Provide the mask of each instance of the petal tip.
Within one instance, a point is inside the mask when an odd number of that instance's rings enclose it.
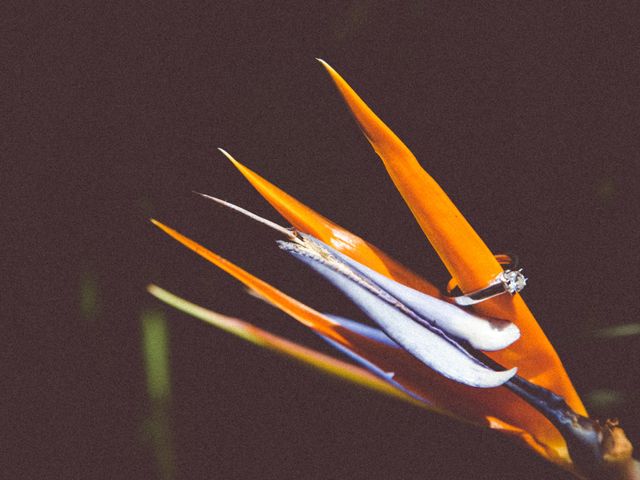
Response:
[[[494,382],[488,382],[484,385],[480,385],[480,387],[492,388],[500,386],[507,382],[516,375],[518,370],[517,367],[510,368],[512,369],[497,372],[493,375],[493,379],[491,379],[496,381]]]
[[[222,148],[218,147],[218,150],[230,161],[238,168],[241,168],[242,166],[232,155]]]
[[[315,58],[315,59],[322,64],[325,68],[330,69],[332,68],[326,61],[318,57]]]
[[[320,58],[316,58],[316,59],[326,70],[335,82],[336,82],[343,79],[341,77],[333,67],[324,60]]]
[[[520,330],[515,323],[505,322],[505,326],[497,329],[495,326],[497,322],[491,322],[494,326],[490,332],[483,332],[483,335],[471,340],[470,343],[477,349],[485,351],[496,351],[504,349],[508,347],[520,339],[521,335]]]
[[[224,149],[220,147],[217,147],[218,151],[220,152],[226,157],[231,160],[233,160],[233,157]]]

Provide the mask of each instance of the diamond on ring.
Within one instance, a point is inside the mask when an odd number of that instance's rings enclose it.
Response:
[[[521,291],[526,285],[527,279],[522,273],[522,269],[516,271],[510,270],[506,270],[500,274],[499,280],[503,283],[506,291],[512,295]]]

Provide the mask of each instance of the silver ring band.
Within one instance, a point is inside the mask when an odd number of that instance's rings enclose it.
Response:
[[[468,306],[473,305],[502,294],[507,293],[513,295],[521,291],[526,285],[527,279],[523,274],[521,269],[517,270],[508,268],[496,276],[486,287],[466,294],[452,295],[447,297],[459,306]],[[512,256],[504,255],[500,257],[508,257],[510,266],[513,262],[511,260]],[[503,264],[508,262],[499,262]]]

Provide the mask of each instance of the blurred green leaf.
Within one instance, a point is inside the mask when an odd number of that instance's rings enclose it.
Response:
[[[80,307],[81,315],[87,320],[92,321],[97,318],[98,310],[98,283],[95,274],[91,273],[84,273],[80,282]]]
[[[150,310],[142,313],[142,328],[144,359],[148,393],[152,400],[163,400],[168,398],[170,394],[169,349],[168,345],[169,337],[166,319],[163,312]]]
[[[171,390],[170,385],[169,352],[169,334],[166,319],[164,313],[154,310],[143,311],[141,318],[144,361],[148,395],[151,401],[151,414],[145,422],[145,430],[150,437],[151,444],[155,455],[160,478],[164,480],[170,480],[174,478],[175,465],[170,422],[169,402]]]
[[[589,392],[585,397],[585,402],[591,409],[602,410],[615,408],[625,403],[626,399],[625,395],[621,392],[607,389],[599,389]]]
[[[613,338],[631,336],[640,334],[640,323],[631,323],[629,324],[619,325],[611,327],[605,328],[592,332],[592,336],[599,338]]]

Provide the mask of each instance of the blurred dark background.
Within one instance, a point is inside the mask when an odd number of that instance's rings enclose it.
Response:
[[[146,219],[156,217],[318,309],[350,313],[354,310],[324,284],[274,248],[273,233],[190,193],[193,189],[222,197],[278,221],[278,216],[215,149],[219,146],[313,208],[371,241],[434,282],[446,282],[447,276],[315,57],[329,61],[411,148],[425,167],[441,184],[494,251],[518,251],[531,282],[523,295],[559,352],[577,388],[595,416],[617,416],[636,445],[640,445],[639,387],[637,169],[640,151],[638,85],[640,50],[638,5],[522,2],[494,6],[489,2],[307,2],[20,2],[2,6],[3,229],[10,239],[4,253],[10,287],[2,292],[7,360],[2,371],[11,407],[6,412],[7,478],[223,478],[379,478],[402,479],[569,478],[498,434],[468,427],[329,378],[229,336],[162,305],[144,291],[151,282],[216,311],[235,316],[316,347],[325,348],[293,321],[245,293],[240,285],[152,227]]]

